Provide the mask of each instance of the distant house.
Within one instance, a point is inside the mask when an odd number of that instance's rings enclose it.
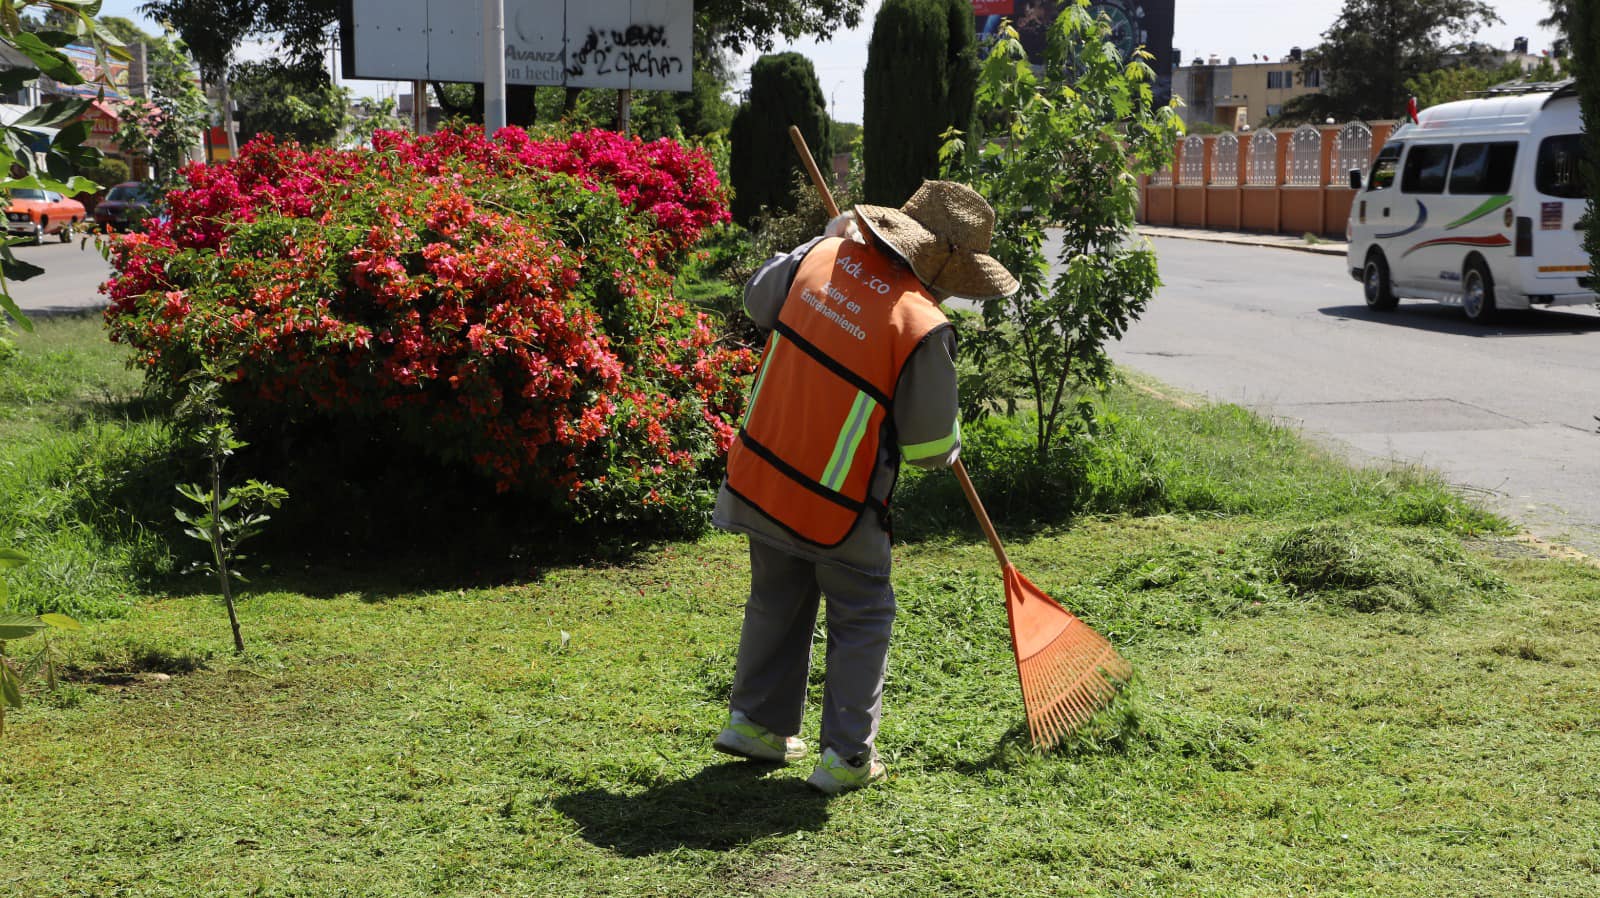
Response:
[[[92,131],[86,143],[108,155],[127,158],[127,154],[113,141],[120,124],[119,107],[129,96],[131,68],[128,63],[108,58],[103,71],[92,46],[69,45],[62,50],[73,61],[88,84],[65,84],[47,76],[32,79],[9,93],[0,92],[0,123],[11,124],[37,104],[72,98],[93,98],[92,104],[83,117],[91,123]],[[25,55],[8,46],[0,44],[0,71],[36,67]],[[28,128],[38,139],[32,142],[36,151],[43,151],[57,130],[49,128]],[[102,71],[109,72],[108,83],[99,83]]]
[[[1231,130],[1260,126],[1267,118],[1280,114],[1284,105],[1293,98],[1322,92],[1323,74],[1320,69],[1304,66],[1299,48],[1275,62],[1258,58],[1244,63],[1231,58],[1225,63],[1215,56],[1176,68],[1173,79],[1173,92],[1185,100],[1180,115],[1190,129],[1204,122]]]

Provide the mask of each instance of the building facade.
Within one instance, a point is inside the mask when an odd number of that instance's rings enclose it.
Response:
[[[1185,104],[1180,114],[1189,128],[1205,123],[1231,130],[1260,127],[1270,118],[1279,114],[1287,102],[1295,97],[1322,92],[1323,72],[1303,63],[1296,52],[1280,61],[1254,61],[1241,63],[1231,57],[1226,63],[1215,57],[1175,69],[1173,81],[1174,93],[1183,98]]]

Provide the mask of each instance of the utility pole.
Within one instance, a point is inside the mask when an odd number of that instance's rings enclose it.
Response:
[[[223,126],[226,136],[230,159],[237,157],[238,153],[238,145],[234,117],[234,105],[230,96],[228,71],[224,69],[220,82],[220,101],[222,109]]]
[[[483,0],[484,112],[486,134],[491,136],[506,125],[507,115],[505,69],[505,56],[506,50],[504,4],[503,0]]]

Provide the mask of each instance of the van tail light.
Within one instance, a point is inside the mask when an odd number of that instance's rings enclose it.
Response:
[[[1515,247],[1514,252],[1516,257],[1533,257],[1533,226],[1531,217],[1517,217],[1515,228]]]

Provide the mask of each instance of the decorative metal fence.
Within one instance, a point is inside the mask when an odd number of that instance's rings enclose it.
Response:
[[[1333,169],[1331,179],[1333,183],[1340,184],[1351,169],[1365,170],[1372,158],[1373,148],[1373,131],[1363,122],[1351,122],[1339,130],[1336,140]]]
[[[1211,183],[1220,186],[1237,186],[1240,182],[1240,159],[1241,143],[1231,132],[1218,137],[1213,148],[1212,174]]]
[[[1278,186],[1277,162],[1277,136],[1271,131],[1263,130],[1255,133],[1251,139],[1247,181],[1248,186]]]
[[[1201,185],[1206,183],[1205,174],[1205,139],[1198,135],[1191,135],[1183,141],[1179,163],[1179,183],[1185,185]]]
[[[1322,186],[1322,160],[1321,155],[1323,138],[1320,130],[1310,125],[1302,125],[1294,131],[1291,137],[1287,183],[1292,186]]]

